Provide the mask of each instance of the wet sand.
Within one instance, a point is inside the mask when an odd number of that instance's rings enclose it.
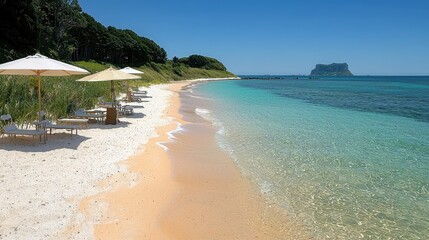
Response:
[[[190,83],[177,83],[171,85],[172,95],[166,116],[170,117],[173,123],[158,130],[159,136],[151,139],[141,152],[123,163],[128,166],[128,173],[114,176],[106,182],[99,183],[113,185],[116,190],[107,192],[85,199],[81,204],[80,208],[88,220],[94,222],[94,231],[95,239],[291,239],[302,238],[305,234],[300,225],[291,220],[282,209],[273,204],[268,204],[258,189],[242,175],[234,160],[217,145],[216,138],[217,128],[210,122],[195,113],[195,108],[209,103],[204,100],[191,98],[186,90],[180,90]],[[132,184],[133,176],[138,178],[137,184]]]

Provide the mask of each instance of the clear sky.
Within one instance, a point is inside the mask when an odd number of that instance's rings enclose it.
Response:
[[[197,54],[209,56],[219,59],[231,71],[237,74],[309,74],[317,63],[347,62],[352,73],[359,75],[429,75],[429,0],[241,0],[154,0],[150,1],[134,0],[115,1],[111,0],[96,1],[92,0],[79,0],[82,9],[104,25],[133,30],[138,34],[152,39],[167,51],[169,59],[175,56],[181,57]]]

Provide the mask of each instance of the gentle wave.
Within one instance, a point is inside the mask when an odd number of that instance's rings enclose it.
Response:
[[[182,132],[186,131],[182,126],[182,124],[178,122],[175,122],[175,123],[177,126],[177,128],[171,131],[167,132],[167,134],[169,141],[167,142],[157,142],[156,144],[162,148],[163,148],[164,151],[168,152],[169,150],[169,148],[164,144],[167,144],[176,141],[177,137],[176,139],[175,134],[178,134]]]

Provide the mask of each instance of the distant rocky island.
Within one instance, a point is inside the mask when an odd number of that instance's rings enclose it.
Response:
[[[315,69],[311,70],[310,76],[353,76],[353,74],[349,71],[347,63],[333,63],[331,64],[317,64]]]

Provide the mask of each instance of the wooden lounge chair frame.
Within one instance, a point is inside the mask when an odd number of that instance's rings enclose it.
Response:
[[[19,129],[13,121],[13,120],[10,114],[6,114],[8,115],[1,115],[0,119],[4,121],[6,124],[3,128],[3,133],[1,134],[5,134],[11,136],[13,135],[16,138],[17,135],[26,136],[31,136],[34,138],[35,136],[39,136],[39,141],[42,142],[42,136],[43,138],[43,142],[46,143],[46,139],[47,131],[38,129],[36,130],[23,129]]]
[[[64,119],[59,119],[56,121],[62,123],[59,125],[77,125],[81,127],[87,127],[88,125],[88,119],[70,118],[62,118]]]
[[[90,119],[94,119],[98,122],[103,122],[106,117],[106,114],[89,114],[84,112],[86,111],[82,110],[79,110],[75,112],[75,117],[78,118]]]
[[[32,136],[33,138],[37,136],[41,137],[40,138],[40,141],[42,141],[42,136],[43,138],[43,142],[46,143],[46,135],[47,131],[45,130],[37,130],[19,129],[15,124],[11,124],[4,127],[3,126],[4,134],[16,136],[18,135],[27,136]]]
[[[11,115],[7,114],[8,115],[2,115],[0,118],[7,123],[9,121],[10,123],[4,126],[3,127],[3,134],[16,137],[17,135],[26,136],[30,136],[34,137],[39,136],[39,141],[41,142],[43,136],[43,141],[46,145],[46,139],[47,131],[38,129],[39,130],[19,129],[13,121]]]
[[[77,136],[78,134],[78,130],[80,127],[79,125],[75,125],[57,124],[52,124],[51,122],[47,122],[45,126],[44,125],[45,129],[49,129],[49,134],[52,135],[52,129],[60,129],[70,131],[71,135],[72,137],[73,135],[73,130]]]

